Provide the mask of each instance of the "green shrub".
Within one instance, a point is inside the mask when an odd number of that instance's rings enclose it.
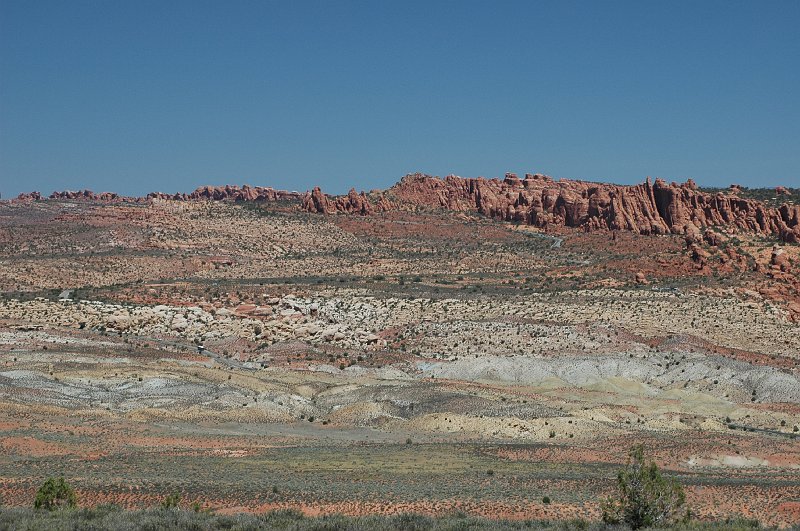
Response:
[[[179,508],[181,497],[179,493],[173,493],[166,496],[164,500],[161,503],[161,509],[172,509]]]
[[[617,479],[618,497],[605,500],[601,503],[603,521],[608,524],[625,524],[635,529],[673,523],[679,520],[688,520],[689,512],[684,510],[685,496],[683,488],[678,481],[672,478],[664,478],[654,462],[645,460],[643,447],[641,445],[634,448],[631,452],[629,461],[625,468],[619,471]]]
[[[70,530],[95,531],[111,529],[153,531],[165,529],[178,531],[253,530],[316,531],[563,531],[571,530],[601,531],[624,530],[628,527],[610,527],[600,522],[581,520],[529,520],[523,521],[496,520],[469,516],[459,512],[431,517],[417,514],[379,515],[352,517],[337,514],[308,517],[293,509],[279,510],[258,515],[245,513],[219,515],[205,510],[200,511],[177,509],[167,511],[155,508],[145,510],[127,511],[113,505],[88,509],[44,512],[29,508],[13,508],[0,511],[0,530],[12,529],[29,530]],[[757,521],[737,519],[725,519],[714,522],[696,522],[659,526],[661,530],[684,531],[749,531],[760,528]]]
[[[67,508],[71,509],[77,507],[77,497],[71,486],[65,481],[63,477],[55,478],[52,477],[47,479],[37,492],[34,501],[34,508],[39,509],[44,509],[50,511]]]
[[[395,529],[401,529],[405,531],[423,531],[431,529],[433,526],[433,519],[423,515],[412,513],[405,513],[396,516],[391,519],[391,525],[393,525]]]

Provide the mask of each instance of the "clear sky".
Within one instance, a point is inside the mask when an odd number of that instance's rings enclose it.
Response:
[[[189,191],[203,184],[250,183],[304,191],[317,183],[329,192],[386,187],[408,172],[494,177],[507,172],[541,172],[560,177],[630,183],[652,176],[681,181],[691,176],[702,185],[800,186],[800,1],[653,1],[399,1],[156,1],[0,0],[0,191],[5,199],[22,191],[90,188],[137,195],[152,191]]]

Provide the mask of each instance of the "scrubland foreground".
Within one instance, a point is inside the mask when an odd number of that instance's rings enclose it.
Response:
[[[70,199],[0,202],[0,490],[3,525],[40,528],[51,518],[64,528],[151,528],[168,526],[212,528],[290,518],[287,529],[402,529],[400,514],[418,513],[419,529],[487,528],[563,528],[575,519],[600,522],[601,500],[615,489],[616,474],[632,447],[641,443],[667,475],[679,479],[696,522],[755,519],[768,526],[788,527],[800,523],[800,327],[797,323],[800,247],[768,235],[736,229],[704,229],[700,235],[640,235],[632,232],[532,226],[432,208],[375,212],[368,216],[307,214],[292,197],[265,202],[147,200],[135,203]],[[171,492],[216,513],[86,510],[50,516],[27,509],[45,478],[62,475],[74,486],[82,508],[115,504],[131,510],[153,507]],[[310,518],[279,516],[261,514],[278,509],[300,510]]]
[[[51,530],[75,531],[112,529],[125,531],[144,530],[224,530],[337,531],[495,531],[537,530],[553,531],[584,530],[588,531],[615,530],[625,531],[626,526],[611,526],[579,520],[552,521],[542,520],[491,520],[458,514],[434,518],[413,514],[404,514],[392,516],[369,516],[357,517],[338,515],[308,517],[299,512],[289,510],[276,511],[259,515],[241,513],[234,515],[213,515],[205,513],[181,510],[162,510],[154,509],[129,512],[115,507],[100,507],[92,510],[51,513],[36,512],[28,509],[16,509],[0,513],[0,529]],[[682,524],[653,528],[660,529],[695,531],[747,531],[758,528],[758,522],[745,520],[727,520],[723,522]]]

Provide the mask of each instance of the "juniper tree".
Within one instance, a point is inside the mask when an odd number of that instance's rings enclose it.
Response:
[[[604,523],[613,524],[625,523],[633,529],[668,524],[680,519],[688,519],[690,513],[684,509],[685,501],[685,492],[680,483],[674,478],[667,478],[662,475],[654,461],[645,459],[643,446],[639,445],[632,450],[627,464],[617,475],[618,497],[605,499],[601,505]]]
[[[71,486],[65,481],[63,477],[55,478],[50,477],[46,480],[44,484],[40,487],[35,496],[34,505],[35,509],[44,509],[50,511],[63,508],[75,508],[77,505],[77,497]]]

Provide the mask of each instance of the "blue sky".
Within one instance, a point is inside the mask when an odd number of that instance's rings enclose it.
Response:
[[[800,1],[519,1],[317,1],[32,1],[0,0],[0,191],[5,199],[22,191],[86,188],[131,193],[189,191],[203,184],[245,183],[303,190],[318,184],[330,192],[387,187],[409,171],[488,177],[535,171],[561,177],[628,183],[640,182],[648,175],[683,181],[690,176],[703,185],[800,186]]]

